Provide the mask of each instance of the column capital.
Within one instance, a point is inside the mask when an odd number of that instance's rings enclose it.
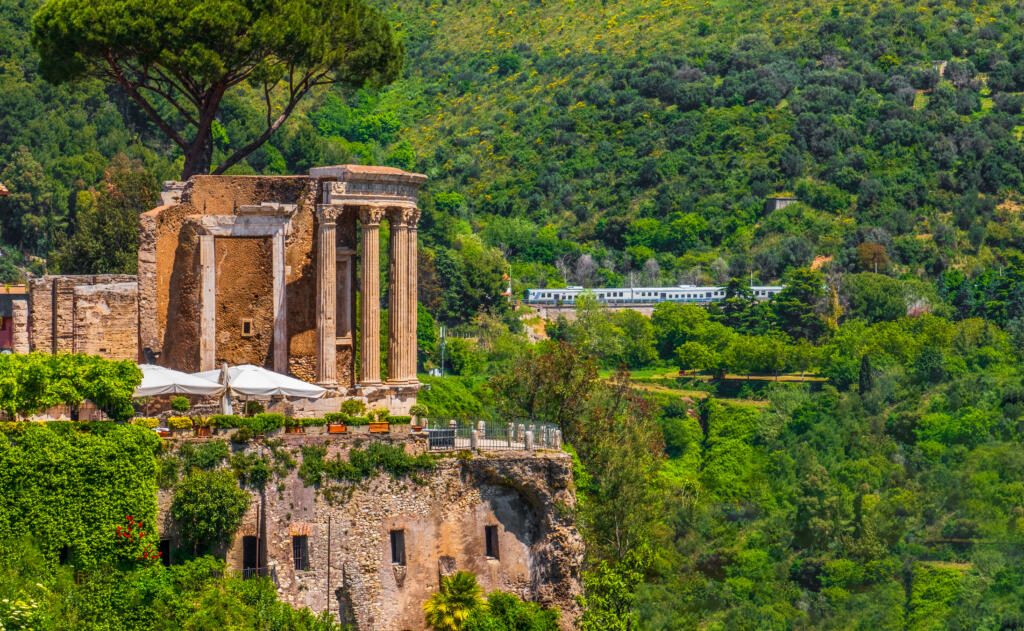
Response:
[[[414,228],[418,222],[420,217],[420,212],[418,208],[414,206],[394,206],[389,209],[389,221],[394,225]]]
[[[379,225],[386,215],[385,208],[377,206],[359,206],[359,219],[361,224],[365,226],[369,225],[374,226]]]
[[[326,204],[321,204],[317,206],[317,220],[321,225],[330,224],[336,224],[338,219],[344,211],[344,207],[340,205]]]

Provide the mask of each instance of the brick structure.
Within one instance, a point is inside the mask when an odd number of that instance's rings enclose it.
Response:
[[[414,402],[419,385],[416,377],[417,197],[425,176],[386,167],[344,165],[311,169],[309,176],[196,176],[184,183],[165,183],[162,205],[141,215],[138,276],[48,276],[30,281],[28,336],[30,349],[49,352],[88,352],[116,358],[132,358],[190,372],[213,369],[223,364],[255,364],[325,386],[335,398],[356,397],[403,414]],[[382,375],[379,335],[384,304],[388,310],[388,363]],[[381,243],[385,224],[390,241]],[[381,251],[388,261],[381,270]]]

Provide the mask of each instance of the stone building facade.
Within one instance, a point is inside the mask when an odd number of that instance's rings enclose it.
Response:
[[[563,629],[573,628],[578,612],[583,544],[572,517],[575,501],[570,458],[566,453],[534,451],[481,453],[470,459],[442,458],[435,470],[402,479],[383,474],[362,482],[316,488],[305,486],[294,471],[261,493],[252,491],[249,509],[226,554],[229,567],[244,574],[270,575],[284,601],[331,615],[359,630],[394,631],[426,629],[422,605],[439,588],[440,578],[462,569],[474,573],[485,592],[500,589],[560,610]],[[178,544],[168,492],[160,492],[161,529],[173,550]],[[299,446],[322,439],[284,435],[284,445],[301,464]],[[344,457],[354,441],[331,439],[327,458]],[[399,440],[412,450],[423,448],[423,440]]]
[[[337,397],[359,397],[401,413],[413,403],[419,386],[416,375],[417,259],[418,192],[427,177],[387,167],[344,165],[313,168],[307,176],[199,176],[167,187],[160,206],[141,215],[138,276],[47,276],[30,282],[28,305],[28,333],[30,349],[51,352],[85,352],[158,364],[188,372],[214,369],[223,364],[254,364],[324,385]],[[382,372],[380,333],[383,310],[387,309],[387,363]]]

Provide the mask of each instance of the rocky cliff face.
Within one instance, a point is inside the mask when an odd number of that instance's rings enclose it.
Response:
[[[258,566],[275,579],[280,596],[289,603],[331,613],[360,630],[424,629],[422,603],[438,589],[441,576],[463,569],[474,573],[486,591],[501,589],[561,610],[564,628],[573,629],[578,612],[583,544],[574,522],[576,502],[569,455],[558,452],[507,452],[442,457],[432,471],[399,478],[383,473],[356,483],[328,483],[319,489],[305,486],[294,471],[268,485],[263,493],[255,492],[247,515],[227,554],[229,566],[239,570]],[[284,436],[284,446],[301,465],[300,445],[314,442],[328,446],[328,458],[345,455],[355,441]],[[166,498],[161,499],[165,533],[174,533]],[[423,447],[416,439],[405,441],[407,451],[419,451]],[[308,561],[296,560],[304,545]]]

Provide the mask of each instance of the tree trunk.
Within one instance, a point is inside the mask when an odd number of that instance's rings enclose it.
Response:
[[[197,135],[189,149],[185,155],[185,161],[182,176],[182,180],[187,180],[193,175],[204,175],[210,173],[212,164],[212,135],[207,126],[206,133],[201,136]]]

